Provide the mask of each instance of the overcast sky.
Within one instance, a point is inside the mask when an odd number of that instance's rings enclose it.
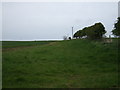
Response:
[[[72,26],[74,27],[74,33],[78,30],[83,28],[87,26],[93,25],[95,23],[100,22],[104,25],[107,32],[107,35],[109,35],[111,30],[113,29],[114,24],[117,19],[118,15],[118,3],[116,2],[83,2],[85,3],[79,2],[55,2],[57,3],[49,2],[30,2],[5,2],[3,3],[2,4],[2,13],[3,17],[2,18],[2,39],[5,40],[44,40],[59,39],[63,39],[63,36],[68,35],[66,36],[71,36]]]

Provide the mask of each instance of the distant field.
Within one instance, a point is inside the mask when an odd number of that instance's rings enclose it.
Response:
[[[3,77],[2,75],[3,81],[3,88],[55,88],[104,88],[115,87],[120,87],[120,86],[118,86],[118,44],[117,39],[113,40],[113,43],[109,44],[104,44],[100,42],[89,41],[87,40],[83,40],[77,39],[79,40],[71,40],[54,42],[48,41],[42,41],[37,42],[33,41],[33,42],[28,41],[22,42],[15,42],[17,41],[11,42],[3,42],[3,51],[2,55],[3,65],[3,73],[2,71]],[[30,48],[26,47],[30,46]],[[15,50],[12,49],[15,48]]]
[[[7,48],[11,48],[20,47],[31,46],[42,45],[47,44],[52,42],[56,42],[54,41],[2,41],[2,47],[3,49]]]

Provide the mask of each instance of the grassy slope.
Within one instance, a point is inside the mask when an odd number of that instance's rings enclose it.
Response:
[[[44,45],[38,45],[34,47],[30,48],[26,48],[6,51],[3,51],[3,88],[8,87],[12,88],[15,87],[24,88],[22,87],[38,88],[42,88],[46,87],[51,88],[58,88],[62,87],[71,88],[75,87],[86,88],[107,87],[111,87],[115,85],[117,85],[117,48],[115,43],[107,45],[103,45],[102,43],[83,40],[73,40],[69,41],[55,42]]]

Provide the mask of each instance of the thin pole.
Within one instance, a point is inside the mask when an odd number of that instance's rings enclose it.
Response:
[[[73,26],[72,28],[72,39],[73,37]]]

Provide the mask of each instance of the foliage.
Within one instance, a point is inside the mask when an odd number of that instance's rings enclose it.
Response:
[[[75,38],[81,38],[86,35],[85,30],[84,31],[85,27],[83,30],[81,30],[77,31],[74,35]]]
[[[116,18],[118,19],[116,23],[114,25],[114,30],[112,31],[114,35],[119,36],[120,38],[120,17]]]
[[[73,37],[78,38],[79,36],[79,31],[77,31],[73,36]]]
[[[106,33],[105,28],[102,23],[94,23],[96,24],[88,27],[86,27],[81,30],[77,31],[74,35],[74,37],[77,37],[82,38],[83,36],[87,36],[88,39],[101,39],[104,34]]]
[[[106,32],[104,26],[103,27],[102,23],[95,23],[95,25],[88,27],[86,31],[86,34],[89,39],[101,39],[102,37]]]

